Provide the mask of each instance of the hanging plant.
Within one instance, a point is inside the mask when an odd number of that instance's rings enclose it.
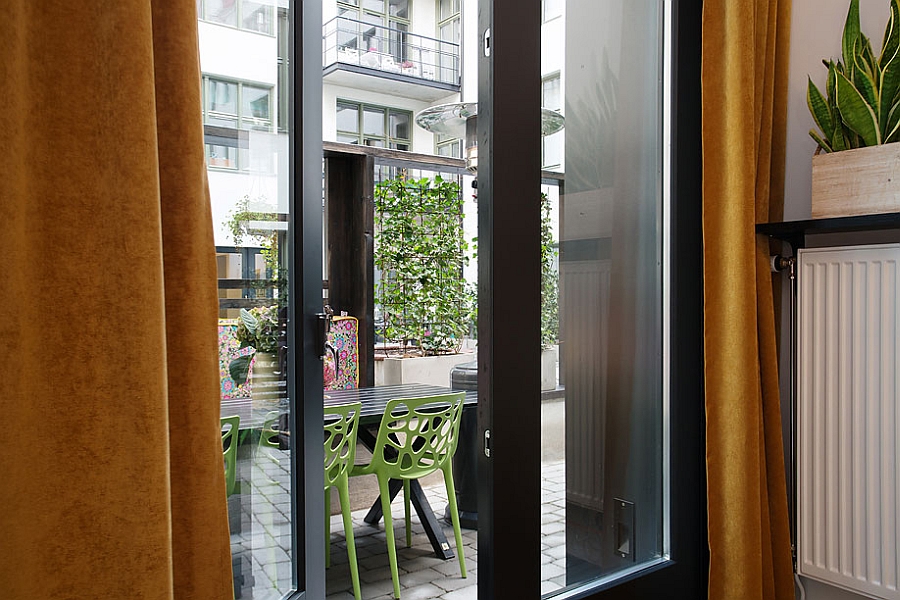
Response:
[[[251,225],[255,222],[273,222],[279,220],[279,215],[274,212],[251,210],[251,199],[249,195],[244,195],[237,201],[223,223],[231,235],[234,244],[239,247],[248,237],[250,242],[259,246],[266,265],[266,278],[274,281],[274,288],[277,292],[275,299],[279,306],[285,306],[287,301],[287,271],[281,264],[282,258],[279,245],[279,232],[274,229],[256,229]],[[261,196],[252,201],[256,205],[263,204],[267,201],[265,196]],[[254,287],[261,289],[272,288],[258,283]]]

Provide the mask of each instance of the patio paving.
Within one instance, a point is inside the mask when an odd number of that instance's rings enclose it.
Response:
[[[291,588],[290,454],[273,448],[259,449],[250,444],[241,447],[238,459],[241,489],[229,499],[229,514],[232,525],[232,545],[236,582],[236,598],[259,600],[279,600]],[[406,549],[403,522],[403,503],[400,496],[392,503],[402,600],[474,600],[477,596],[478,566],[477,531],[462,529],[468,577],[461,579],[457,557],[445,561],[436,557],[414,511],[412,518],[413,544]],[[561,402],[544,403],[542,462],[542,496],[541,529],[542,534],[541,593],[550,593],[565,586],[565,468]],[[378,600],[392,598],[392,585],[383,522],[374,527],[363,521],[367,508],[352,512],[363,600]],[[331,548],[332,566],[326,572],[326,592],[328,600],[351,600],[353,596],[341,514],[331,516]],[[437,517],[443,516],[447,500],[442,478],[438,475],[422,486]],[[452,525],[440,521],[451,547],[455,548]]]
[[[461,530],[468,577],[464,579],[460,576],[458,558],[443,560],[436,557],[414,513],[412,518],[413,544],[409,549],[404,546],[403,503],[398,497],[392,505],[402,600],[473,600],[477,598],[477,531],[468,529]],[[542,469],[542,557],[541,562],[542,594],[564,587],[565,573],[564,521],[564,461],[558,460],[551,463],[545,462]],[[352,512],[363,600],[387,600],[392,598],[392,585],[383,522],[376,527],[363,522],[366,510]],[[332,567],[326,571],[326,591],[328,600],[352,600],[353,596],[341,514],[331,516],[331,545]],[[424,488],[430,504],[438,515],[442,515],[447,502],[446,492],[442,483]],[[450,543],[455,549],[453,529],[441,519],[441,524]]]

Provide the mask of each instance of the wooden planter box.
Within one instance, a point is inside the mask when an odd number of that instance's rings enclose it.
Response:
[[[812,158],[812,218],[824,218],[883,213],[900,212],[900,142],[890,144],[817,155]]]

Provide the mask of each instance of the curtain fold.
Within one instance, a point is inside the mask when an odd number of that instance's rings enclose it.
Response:
[[[703,11],[702,59],[702,98],[705,380],[706,390],[708,507],[710,556],[709,599],[790,599],[794,596],[778,380],[776,339],[768,240],[755,234],[755,223],[782,219],[783,204],[790,0],[705,0]]]
[[[8,0],[0,20],[0,85],[6,104],[0,114],[0,254],[4,259],[0,288],[0,363],[5,366],[0,395],[0,471],[4,478],[0,491],[0,596],[13,600],[39,598],[232,598],[231,565],[219,420],[216,269],[202,134],[199,58],[195,1],[86,0],[82,2]]]

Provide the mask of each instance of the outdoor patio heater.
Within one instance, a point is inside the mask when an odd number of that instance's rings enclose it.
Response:
[[[459,102],[437,105],[426,109],[418,113],[415,118],[415,122],[424,129],[430,132],[465,139],[465,152],[466,168],[473,174],[477,173],[477,119],[478,107],[477,102]],[[547,108],[541,108],[541,136],[548,136],[563,129],[565,121],[563,115]]]

